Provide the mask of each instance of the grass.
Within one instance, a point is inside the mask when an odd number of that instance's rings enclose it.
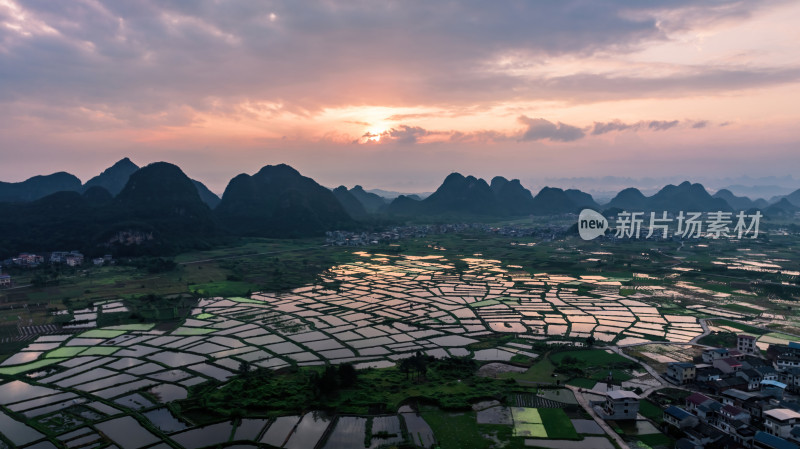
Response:
[[[598,381],[589,379],[581,378],[576,378],[568,381],[567,384],[581,388],[592,389]]]
[[[113,354],[121,348],[112,346],[97,346],[86,349],[88,350],[81,353],[81,356],[98,355],[102,355],[104,356]]]
[[[529,408],[513,407],[512,411],[514,426],[514,436],[520,436],[537,438],[560,439],[580,439],[570,419],[564,410],[552,408]]]
[[[44,356],[47,358],[65,358],[72,357],[80,353],[89,348],[84,346],[71,346],[67,347],[60,347],[51,351]]]
[[[432,429],[440,449],[486,449],[498,447],[491,437],[504,443],[501,447],[508,449],[524,449],[524,438],[512,438],[512,427],[505,425],[476,424],[476,412],[450,413],[433,408],[425,408],[420,412],[422,416]]]
[[[103,339],[115,338],[126,333],[125,329],[123,330],[95,329],[82,333],[77,337],[82,338],[105,338]]]
[[[756,335],[761,335],[769,333],[769,331],[745,324],[725,319],[714,319],[713,324],[717,326],[725,326],[733,328],[738,329],[745,332]]]
[[[601,349],[585,349],[587,350],[566,351],[555,353],[550,356],[551,360],[556,364],[560,364],[566,356],[572,357],[580,360],[590,366],[608,366],[609,364],[630,362],[629,360],[615,353],[609,353]]]
[[[644,435],[639,435],[635,437],[636,440],[641,442],[652,448],[659,447],[666,447],[670,448],[674,446],[675,440],[664,434],[659,432],[659,433],[648,434]]]
[[[716,331],[698,340],[699,345],[700,344],[716,347],[735,347],[737,343],[737,339],[736,334],[729,332],[717,332]]]
[[[564,410],[552,408],[540,408],[538,411],[543,424],[546,429],[548,438],[553,439],[580,439],[570,419]]]
[[[640,401],[640,405],[639,410],[640,414],[653,421],[658,424],[661,424],[663,421],[663,409],[651,401],[646,399]]]
[[[0,374],[7,375],[15,375],[34,370],[57,363],[64,361],[67,358],[50,358],[48,359],[40,360],[29,363],[28,364],[10,367],[4,367],[0,368]]]
[[[511,379],[528,382],[547,383],[555,383],[556,379],[552,376],[554,372],[555,367],[548,357],[543,357],[531,366],[527,371],[520,373],[513,372],[501,373],[498,377],[502,379]]]
[[[749,307],[739,304],[735,304],[726,304],[720,307],[726,309],[745,314],[754,315],[759,316],[762,312],[761,310]]]
[[[217,331],[219,329],[211,328],[202,328],[184,327],[180,327],[171,333],[171,335],[180,336],[190,336],[203,335]]]
[[[470,410],[473,401],[493,397],[503,397],[511,390],[521,390],[513,381],[479,377],[474,375],[476,367],[460,370],[448,367],[446,360],[431,362],[425,379],[421,380],[405,374],[397,368],[369,369],[359,371],[357,380],[352,387],[339,389],[334,393],[326,395],[315,394],[313,379],[322,371],[322,367],[304,367],[277,373],[263,368],[232,379],[223,385],[207,384],[193,390],[188,400],[183,402],[181,407],[220,417],[228,417],[241,412],[274,416],[298,413],[310,409],[320,409],[335,410],[340,413],[365,414],[381,412],[394,413],[400,405],[411,399],[424,404],[435,404],[446,410]]]
[[[127,324],[107,327],[106,329],[116,330],[131,331],[148,331],[152,329],[155,325],[154,323],[141,323],[137,324],[136,323],[132,324]]]

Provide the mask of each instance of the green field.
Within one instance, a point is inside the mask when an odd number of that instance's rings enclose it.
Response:
[[[580,439],[569,418],[563,409],[547,408],[527,408],[513,407],[512,411],[514,426],[514,435],[533,438],[562,439]]]
[[[512,426],[499,425],[476,424],[476,412],[450,413],[435,409],[423,409],[421,415],[432,429],[441,449],[488,449],[498,447],[495,441],[506,442],[502,447],[508,449],[524,449],[524,438],[512,438]]]
[[[659,425],[663,420],[663,409],[651,401],[646,399],[640,401],[640,414],[653,421]]]

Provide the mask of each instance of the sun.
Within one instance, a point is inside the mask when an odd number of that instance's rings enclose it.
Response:
[[[372,127],[366,130],[361,139],[362,143],[368,143],[372,142],[376,143],[380,142],[382,134],[388,130],[386,128],[376,127]]]

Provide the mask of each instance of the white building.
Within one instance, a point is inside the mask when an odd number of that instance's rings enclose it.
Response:
[[[790,409],[784,408],[778,408],[764,411],[764,425],[767,432],[773,435],[783,438],[788,438],[793,428],[800,424],[800,413]]]

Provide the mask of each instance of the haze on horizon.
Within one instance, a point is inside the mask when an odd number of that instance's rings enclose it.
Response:
[[[256,172],[262,165],[286,163],[328,187],[342,184],[407,191],[431,191],[450,172],[521,179],[526,186],[542,185],[542,179],[614,176],[628,178],[729,178],[783,176],[800,172],[800,50],[800,3],[788,1],[695,2],[691,1],[429,2],[414,1],[280,2],[218,1],[119,2],[91,0],[60,2],[0,0],[0,181],[20,181],[34,175],[66,170],[86,180],[126,155],[140,165],[161,160],[173,162],[220,194],[235,174]]]

